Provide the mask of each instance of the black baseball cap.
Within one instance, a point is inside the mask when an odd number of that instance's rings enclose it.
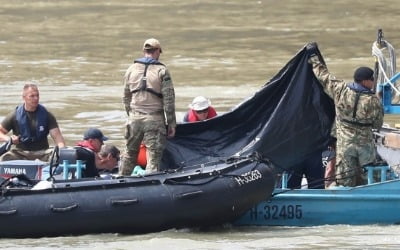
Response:
[[[364,80],[373,80],[374,72],[371,68],[367,67],[358,67],[354,73],[354,81],[356,82],[360,82]]]
[[[108,139],[108,137],[104,136],[100,129],[94,128],[89,128],[84,134],[84,140],[93,139],[98,139],[102,141],[107,141]]]

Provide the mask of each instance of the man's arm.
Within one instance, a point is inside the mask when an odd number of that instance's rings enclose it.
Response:
[[[0,142],[6,142],[10,140],[11,139],[13,144],[18,144],[19,142],[19,136],[12,134],[13,135],[8,135],[8,134],[12,129],[13,120],[15,117],[15,112],[11,112],[6,116],[0,125]]]
[[[0,123],[0,141],[3,142],[7,142],[11,137],[7,135],[9,131],[7,131]]]
[[[48,112],[48,121],[49,133],[53,140],[55,144],[61,148],[65,147],[65,142],[60,129],[59,128],[58,123],[54,115],[50,112]]]
[[[171,77],[167,69],[165,72],[162,77],[162,81],[161,92],[163,96],[163,105],[168,127],[168,137],[171,138],[175,136],[176,121],[175,106],[175,94],[173,85]]]
[[[334,75],[329,72],[327,67],[317,52],[317,43],[310,43],[306,47],[309,54],[308,63],[312,65],[312,69],[315,76],[324,89],[324,92],[330,96],[333,100],[337,101],[336,93],[340,93],[340,90],[346,86],[345,81],[336,79]]]
[[[373,111],[372,117],[374,117],[372,124],[373,129],[375,129],[380,130],[383,124],[384,112],[382,104],[379,98],[375,96],[373,96],[372,99],[372,113]]]
[[[130,88],[129,80],[130,72],[129,73],[128,72],[128,70],[124,77],[123,82],[124,86],[123,103],[127,116],[129,116],[130,111],[131,113],[131,108],[130,106],[132,98],[132,94]]]
[[[57,146],[61,148],[65,147],[65,142],[61,132],[59,128],[57,127],[58,128],[54,128],[49,131],[50,135],[54,141],[54,142]]]

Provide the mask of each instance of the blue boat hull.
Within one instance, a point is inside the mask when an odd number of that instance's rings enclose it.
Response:
[[[323,190],[311,189],[302,189],[294,190],[276,189],[274,193],[277,194],[272,198],[261,202],[248,211],[233,224],[237,225],[246,226],[252,225],[261,226],[313,226],[331,224],[365,225],[368,224],[400,224],[400,180],[392,180],[384,182],[351,188],[340,188]]]

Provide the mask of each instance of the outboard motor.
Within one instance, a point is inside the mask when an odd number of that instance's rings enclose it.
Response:
[[[16,175],[26,175],[29,179],[36,180],[40,180],[42,176],[42,169],[45,168],[48,164],[47,162],[43,162],[38,160],[12,160],[10,161],[4,161],[0,162],[0,177],[6,179]]]

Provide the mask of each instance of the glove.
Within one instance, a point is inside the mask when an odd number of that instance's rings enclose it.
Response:
[[[306,49],[309,55],[309,57],[311,57],[317,55],[318,46],[316,42],[311,42],[306,45]]]

